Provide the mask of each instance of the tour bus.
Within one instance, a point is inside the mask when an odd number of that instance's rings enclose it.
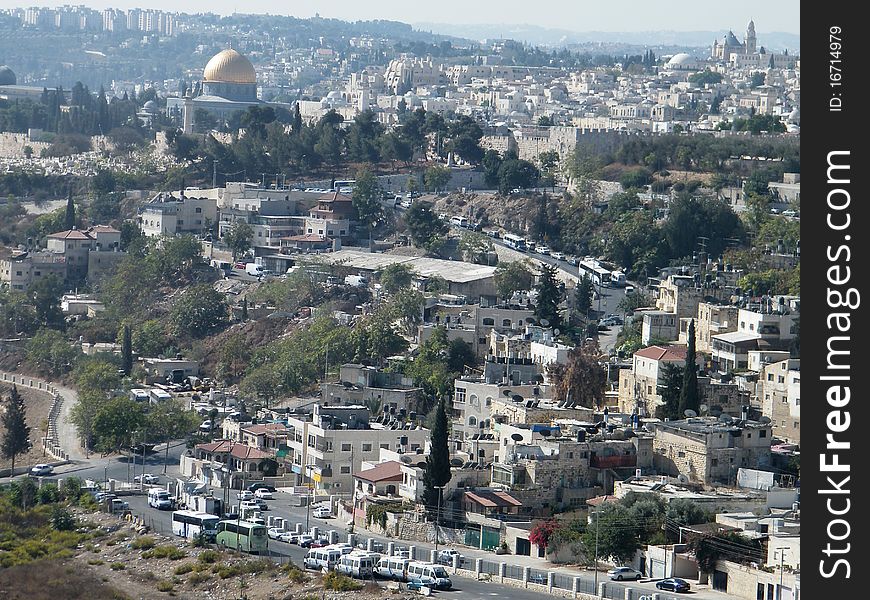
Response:
[[[582,277],[585,275],[589,277],[593,284],[600,287],[607,287],[611,285],[611,271],[604,268],[597,262],[593,260],[585,260],[579,263],[579,276]]]
[[[425,562],[411,562],[407,568],[407,579],[419,579],[424,582],[430,580],[434,581],[434,586],[438,589],[451,589],[452,583],[446,570],[443,566]]]
[[[343,555],[335,569],[339,572],[348,576],[361,579],[372,579],[374,572],[374,568],[378,559],[378,555],[374,553],[362,551],[355,551],[351,553]]]
[[[166,490],[159,488],[150,488],[148,492],[148,505],[153,508],[156,508],[160,510],[169,510],[172,506],[172,501],[170,495]]]
[[[186,510],[174,511],[172,517],[172,530],[175,535],[189,539],[193,539],[197,537],[201,534],[208,539],[213,540],[217,532],[219,519],[216,515],[203,512]]]
[[[626,277],[624,273],[620,270],[616,270],[611,273],[611,285],[615,287],[624,287],[626,284]]]
[[[325,548],[310,549],[303,560],[303,563],[306,568],[317,569],[323,569],[324,567],[328,570],[333,570],[341,559],[343,555],[341,550],[337,548],[323,547]]]
[[[407,581],[407,567],[412,561],[408,558],[394,557],[384,557],[379,560],[375,570],[375,574],[383,578],[401,581]]]
[[[348,194],[352,193],[356,182],[355,180],[336,180],[333,186],[333,190],[343,194]]]
[[[505,244],[509,247],[519,251],[526,251],[527,247],[526,241],[523,237],[508,233],[503,236]]]
[[[232,548],[244,552],[255,554],[261,554],[266,552],[268,548],[268,539],[267,530],[264,525],[244,520],[223,520],[218,523],[217,530],[216,543],[225,548]]]

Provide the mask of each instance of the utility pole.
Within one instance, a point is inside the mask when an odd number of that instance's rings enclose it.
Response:
[[[433,486],[439,490],[439,497],[436,512],[435,537],[435,541],[436,561],[437,559],[437,553],[439,542],[440,515],[442,501],[443,499],[443,491],[445,486]]]
[[[784,558],[785,552],[790,548],[786,547],[778,547],[774,550],[779,551],[780,555],[780,579],[779,586],[777,594],[777,600],[782,600],[782,593],[784,577]]]
[[[594,593],[598,595],[598,560],[599,538],[599,519],[598,517],[599,511],[597,510],[593,512],[595,520],[595,543],[594,570],[595,568],[594,577]]]
[[[217,187],[217,170],[218,160],[214,158],[213,163],[213,170],[212,187],[215,188]]]
[[[310,509],[312,497],[311,472],[311,465],[306,465],[306,470],[308,477],[308,496],[306,504],[306,534],[310,529]]]

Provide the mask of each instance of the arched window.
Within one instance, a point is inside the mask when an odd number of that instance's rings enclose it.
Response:
[[[511,325],[511,320],[509,319],[503,319],[502,324],[503,327],[510,327]]]
[[[483,321],[483,325],[486,326],[494,326],[494,319],[492,318],[484,318]]]
[[[471,426],[476,426],[477,424],[477,420],[474,416],[470,416],[468,419],[468,425]]]

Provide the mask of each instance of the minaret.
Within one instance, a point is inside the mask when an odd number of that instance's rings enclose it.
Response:
[[[751,19],[747,27],[745,39],[744,41],[745,51],[746,54],[756,54],[756,43],[757,41],[754,23]]]

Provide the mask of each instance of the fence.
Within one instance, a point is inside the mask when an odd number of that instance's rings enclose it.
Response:
[[[23,387],[53,395],[53,400],[49,412],[47,430],[42,442],[44,451],[59,461],[69,461],[69,455],[61,448],[57,431],[57,420],[63,404],[63,397],[51,383],[28,376],[0,371],[0,383]]]

